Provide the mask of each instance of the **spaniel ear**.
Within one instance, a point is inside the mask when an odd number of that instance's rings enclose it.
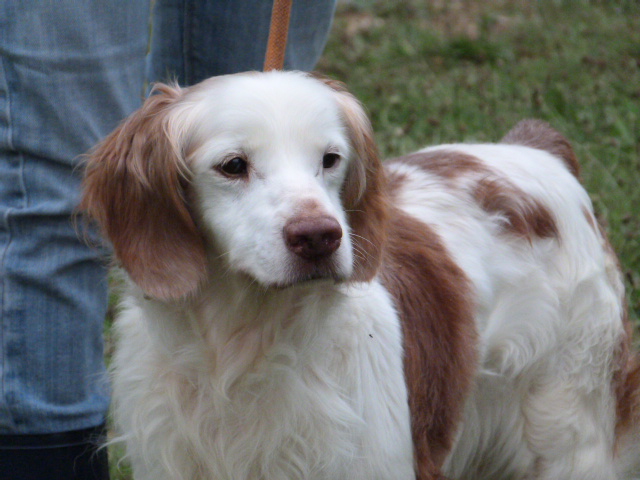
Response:
[[[189,174],[176,138],[169,131],[168,118],[172,107],[181,94],[180,88],[159,84],[141,108],[126,120],[90,153],[86,166],[82,199],[80,208],[98,223],[103,233],[112,243],[116,256],[133,281],[148,295],[163,300],[179,299],[196,291],[206,276],[206,257],[203,239],[187,207],[185,190]]]
[[[342,194],[343,204],[347,213],[356,260],[352,280],[357,281],[369,281],[374,277],[380,264],[384,243],[386,238],[387,206],[387,198],[385,178],[370,122],[360,102],[339,82],[320,78],[326,85],[333,89],[340,108],[350,141],[353,155]]]

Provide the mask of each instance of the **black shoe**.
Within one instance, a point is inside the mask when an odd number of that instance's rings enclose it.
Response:
[[[32,435],[0,435],[0,479],[5,480],[109,480],[108,455],[106,447],[100,448],[104,443],[106,436],[106,430],[104,424],[94,428],[61,433]]]

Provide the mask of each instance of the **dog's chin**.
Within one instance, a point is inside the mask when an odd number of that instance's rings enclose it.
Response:
[[[330,285],[339,284],[348,281],[350,272],[344,272],[337,268],[331,264],[325,265],[316,265],[306,268],[293,267],[279,278],[272,278],[266,279],[248,272],[242,272],[245,277],[249,279],[251,283],[260,285],[263,288],[269,290],[283,290],[300,287],[306,287],[325,284]]]
[[[289,281],[277,283],[269,287],[278,290],[282,290],[300,287],[307,287],[316,285],[329,284],[333,285],[342,283],[348,279],[341,276],[328,276],[318,275],[316,276],[310,276],[293,279]]]

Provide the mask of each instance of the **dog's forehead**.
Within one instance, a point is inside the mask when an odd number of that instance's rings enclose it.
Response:
[[[251,72],[223,77],[224,82],[219,83],[225,87],[228,94],[236,93],[241,95],[256,96],[266,99],[271,98],[276,99],[281,102],[298,99],[321,98],[326,98],[331,91],[323,82],[307,74],[300,72],[292,72],[273,71],[265,73]]]
[[[231,113],[235,111],[245,112],[249,114],[253,111],[260,112],[263,116],[283,113],[290,116],[296,113],[308,112],[316,116],[337,113],[338,108],[333,90],[319,80],[299,72],[251,72],[212,78],[192,88],[186,98],[191,105],[197,106],[198,104],[206,110],[210,109],[222,113]]]
[[[195,87],[188,97],[189,103],[199,110],[202,115],[209,116],[214,113],[223,118],[227,115],[227,121],[246,121],[259,120],[284,122],[288,119],[295,119],[295,123],[310,122],[335,121],[339,116],[339,110],[333,90],[320,81],[300,72],[272,72],[264,73],[253,72],[214,78]]]

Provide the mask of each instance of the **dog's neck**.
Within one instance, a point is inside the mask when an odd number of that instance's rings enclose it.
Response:
[[[284,289],[269,289],[238,275],[227,275],[219,278],[215,277],[192,298],[170,303],[163,302],[140,295],[135,295],[137,306],[143,310],[150,334],[157,338],[173,358],[188,345],[202,345],[195,357],[183,360],[194,365],[208,365],[209,374],[215,377],[219,372],[234,372],[239,376],[253,369],[262,361],[274,355],[290,354],[296,357],[296,362],[309,355],[327,340],[332,316],[330,312],[346,299],[342,287],[329,280],[311,282]]]

